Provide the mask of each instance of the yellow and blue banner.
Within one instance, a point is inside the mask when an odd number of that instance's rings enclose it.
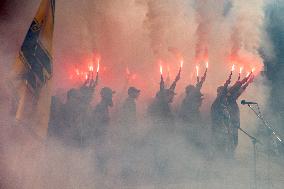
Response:
[[[39,9],[30,27],[22,45],[20,52],[20,58],[27,68],[26,78],[25,78],[30,87],[37,92],[42,85],[46,83],[46,80],[50,79],[52,75],[52,41],[54,22],[55,0],[43,0],[40,5]]]
[[[52,46],[54,26],[55,10],[55,0],[42,0],[39,6],[39,8],[30,26],[20,49],[19,55],[13,69],[14,75],[13,87],[14,87],[16,103],[13,103],[15,107],[14,107],[16,119],[22,124],[29,125],[30,128],[34,133],[44,137],[48,124],[51,96],[51,86],[53,70],[53,65]]]

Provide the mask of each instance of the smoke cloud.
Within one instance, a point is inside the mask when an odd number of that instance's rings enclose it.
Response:
[[[267,109],[270,92],[269,82],[260,73],[263,68],[263,60],[259,52],[263,41],[269,41],[264,30],[265,22],[264,16],[266,4],[264,0],[127,0],[57,0],[56,7],[54,39],[54,61],[53,94],[65,95],[70,88],[78,88],[84,81],[76,76],[76,69],[83,72],[99,55],[101,59],[100,81],[94,97],[93,104],[97,103],[100,87],[109,86],[117,91],[115,105],[119,105],[126,95],[127,86],[134,85],[141,89],[141,97],[138,101],[139,121],[137,127],[127,130],[117,120],[119,108],[112,112],[113,119],[107,136],[108,140],[103,152],[96,149],[94,144],[84,149],[64,144],[52,138],[44,142],[28,140],[30,134],[28,128],[15,128],[16,122],[6,107],[11,106],[13,91],[10,87],[11,69],[27,30],[39,4],[36,0],[6,2],[4,12],[0,14],[0,55],[1,59],[0,70],[0,98],[1,132],[0,165],[4,170],[0,177],[0,188],[17,188],[26,189],[49,188],[247,188],[252,185],[252,145],[250,140],[239,132],[240,141],[234,162],[221,158],[213,159],[210,139],[210,107],[216,95],[216,88],[224,83],[230,73],[232,64],[236,65],[233,81],[237,79],[238,69],[243,66],[245,70],[243,77],[254,68],[258,77],[241,98],[259,102],[262,109]],[[201,72],[205,71],[205,61],[209,61],[208,77],[202,90],[205,98],[201,111],[205,122],[202,136],[203,146],[196,147],[189,142],[179,123],[175,132],[169,133],[159,132],[152,130],[145,112],[147,107],[159,89],[159,60],[168,69],[172,80],[179,70],[181,58],[184,62],[180,81],[177,87],[177,96],[172,109],[178,109],[186,86],[196,82],[195,67],[198,63]],[[279,167],[278,157],[273,163],[265,153],[263,147],[259,147],[257,166],[258,188],[269,188],[272,181],[275,188],[282,188],[284,184],[282,179],[283,174]],[[260,123],[246,107],[241,107],[241,126],[252,134],[256,134]],[[106,172],[99,170],[96,158],[102,153],[106,162]],[[267,54],[272,56],[270,47],[265,49]],[[131,76],[127,82],[127,67]]]

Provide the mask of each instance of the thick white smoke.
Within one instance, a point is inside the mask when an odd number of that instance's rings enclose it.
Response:
[[[258,52],[262,41],[264,20],[264,10],[265,4],[263,0],[137,0],[57,0],[56,7],[54,41],[54,94],[59,88],[65,91],[73,87],[78,87],[81,83],[71,77],[76,68],[84,69],[92,59],[93,54],[101,54],[101,75],[99,88],[108,85],[119,92],[126,86],[125,70],[128,66],[131,73],[137,75],[129,81],[129,85],[135,85],[142,90],[138,105],[139,114],[143,115],[149,102],[159,88],[159,78],[158,59],[163,60],[165,69],[168,65],[173,78],[179,69],[179,59],[183,57],[184,63],[181,79],[177,87],[177,92],[182,95],[186,85],[195,83],[195,66],[198,62],[202,73],[205,67],[204,62],[207,58],[209,62],[208,77],[204,85],[205,101],[202,108],[206,122],[210,123],[209,111],[218,86],[223,84],[227,78],[233,63],[231,58],[238,54],[239,68],[243,63],[249,72],[255,65],[258,72],[262,69],[262,59]],[[204,153],[202,149],[194,148],[184,137],[184,133],[174,133],[167,135],[162,133],[152,136],[149,129],[148,121],[141,116],[138,120],[142,120],[132,133],[124,133],[119,130],[122,126],[113,121],[105,154],[108,161],[107,174],[103,175],[97,170],[95,156],[97,152],[94,147],[79,149],[65,146],[52,140],[38,148],[26,141],[27,130],[12,127],[13,119],[8,116],[9,97],[12,92],[8,86],[9,73],[23,39],[39,3],[37,0],[15,2],[15,9],[13,17],[6,21],[1,21],[0,40],[0,54],[1,58],[0,71],[0,109],[1,121],[6,125],[1,135],[4,153],[0,164],[8,171],[4,175],[3,183],[24,189],[43,188],[182,188],[247,188],[251,183],[251,144],[249,139],[241,134],[236,163],[220,160],[216,161],[209,159],[211,151]],[[264,110],[270,94],[266,79],[259,76],[242,97],[259,102]],[[242,106],[241,111],[242,127],[254,134],[258,123],[251,111]],[[265,157],[261,156],[258,164],[259,168],[258,177],[259,187],[266,188],[269,186],[264,179],[267,175]],[[160,157],[170,165],[168,175],[160,175],[154,166],[157,161],[156,157]],[[278,179],[279,174],[273,182],[281,188],[282,183]],[[205,133],[205,142],[210,137],[209,133]],[[271,169],[275,170],[277,165],[273,163]],[[234,81],[237,76],[237,70],[234,75]],[[99,96],[97,91],[95,99]]]

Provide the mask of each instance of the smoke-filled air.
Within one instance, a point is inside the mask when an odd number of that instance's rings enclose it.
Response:
[[[0,165],[0,188],[7,189],[163,189],[268,189],[284,187],[284,121],[283,85],[283,68],[281,51],[284,51],[282,14],[284,3],[279,0],[92,0],[2,0],[0,4]]]

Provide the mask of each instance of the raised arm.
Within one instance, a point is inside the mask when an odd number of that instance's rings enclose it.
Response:
[[[224,84],[223,86],[224,86],[226,90],[231,82],[232,74],[232,73],[233,72],[231,72],[228,78]]]
[[[165,89],[165,85],[164,80],[162,75],[161,74],[160,87],[160,91],[164,90]]]
[[[249,84],[253,82],[254,78],[254,77],[252,74],[249,78],[248,76],[248,79],[246,83],[242,86],[238,93],[237,98],[239,98],[243,93],[249,85]]]
[[[87,78],[85,81],[86,82],[84,82],[82,87],[88,87],[86,86],[90,83],[90,79],[89,74]]]
[[[197,82],[196,86],[197,90],[199,90],[200,91],[206,79],[207,75],[207,69],[206,69],[202,77],[200,78],[202,79],[198,82]]]
[[[251,78],[252,74],[252,71],[249,75],[242,80],[241,81],[242,85],[246,83],[247,82],[249,82],[247,81]]]
[[[93,78],[90,83],[90,87],[93,89],[98,85],[99,79],[99,73],[97,72],[95,80]]]
[[[177,82],[180,80],[181,69],[180,69],[174,81],[170,87],[171,90],[175,90]]]

